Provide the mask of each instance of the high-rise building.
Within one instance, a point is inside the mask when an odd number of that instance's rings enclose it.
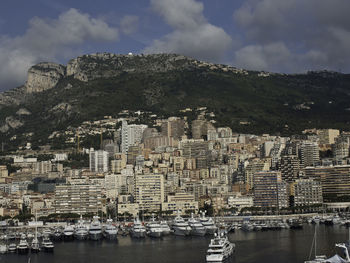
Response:
[[[184,120],[178,117],[171,117],[162,123],[161,127],[161,131],[163,136],[177,138],[177,139],[184,135],[184,128],[185,124]]]
[[[303,143],[300,148],[301,156],[301,161],[304,167],[310,166],[314,166],[320,162],[319,152],[319,148],[317,143],[315,142],[307,141]]]
[[[159,211],[161,209],[161,205],[164,200],[164,179],[162,174],[136,174],[135,177],[135,185],[134,192],[135,202],[139,204],[140,210],[155,211]]]
[[[260,207],[274,207],[279,208],[284,207],[288,207],[287,188],[286,183],[282,181],[282,176],[280,172],[274,171],[264,171],[262,172],[258,172],[254,174],[254,205]]]
[[[147,125],[138,125],[134,124],[130,125],[127,124],[127,121],[123,120],[125,121],[122,121],[121,134],[121,149],[122,153],[127,153],[129,149],[129,146],[137,145],[142,142],[143,134],[144,131],[147,127]]]
[[[285,155],[287,156],[282,156],[280,162],[279,160],[278,168],[281,172],[282,176],[282,179],[288,182],[291,182],[299,178],[299,174],[302,169],[299,158],[295,155]]]
[[[92,147],[90,150],[89,157],[89,166],[91,171],[94,172],[107,172],[108,170],[108,163],[109,159],[108,153],[107,151],[99,150],[95,151]]]
[[[245,169],[245,183],[247,184],[247,188],[251,190],[254,186],[254,176],[257,172],[264,171],[268,171],[270,168],[270,164],[269,159],[263,159],[265,160],[257,159],[253,159],[247,165]]]

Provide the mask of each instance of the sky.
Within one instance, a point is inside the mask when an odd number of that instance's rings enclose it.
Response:
[[[107,0],[1,0],[0,21],[0,90],[6,90],[24,84],[29,67],[40,62],[47,61],[65,64],[71,59],[83,54],[102,52],[109,52],[121,54],[131,53],[178,53],[209,62],[226,64],[247,69],[286,73],[301,73],[311,70],[332,70],[346,73],[350,72],[350,0],[164,0],[135,0],[131,1]]]

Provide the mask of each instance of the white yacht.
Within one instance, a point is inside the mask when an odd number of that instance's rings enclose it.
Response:
[[[89,232],[88,228],[84,223],[84,221],[81,216],[79,220],[78,219],[78,223],[74,230],[74,237],[79,240],[86,240],[88,238]]]
[[[89,236],[91,240],[100,240],[102,237],[102,227],[98,216],[94,216],[93,219],[93,220],[90,225],[89,232]]]
[[[29,249],[29,246],[25,235],[22,235],[19,243],[17,246],[17,249],[18,253],[27,253]]]
[[[50,239],[48,235],[44,235],[43,238],[42,243],[41,245],[44,251],[49,252],[53,252],[54,248],[54,244],[53,243]]]
[[[8,245],[8,251],[11,253],[16,252],[17,248],[17,245],[14,243],[12,243]]]
[[[180,216],[179,211],[173,222],[172,227],[174,231],[174,234],[177,235],[182,236],[186,236],[190,235],[191,231],[191,228],[187,222]]]
[[[208,262],[222,262],[232,255],[235,249],[235,244],[230,242],[229,241],[226,235],[222,232],[221,233],[215,234],[214,238],[210,241],[209,247],[207,251],[206,260]]]
[[[146,233],[146,229],[145,228],[142,224],[138,218],[136,219],[135,219],[132,227],[130,231],[131,236],[137,238],[144,238]]]
[[[5,244],[0,244],[0,254],[4,254],[8,252],[8,246]]]
[[[74,237],[74,226],[72,225],[68,225],[64,228],[63,233],[64,240],[72,240]]]
[[[201,222],[193,217],[193,213],[192,212],[191,217],[188,221],[188,223],[191,228],[191,235],[200,236],[204,236],[206,233],[206,229]]]
[[[146,225],[147,233],[150,237],[156,237],[154,238],[161,237],[163,233],[163,231],[162,226],[157,222],[155,220],[154,215],[152,215],[152,221],[151,221]]]
[[[113,220],[111,219],[107,219],[106,225],[103,232],[103,236],[108,239],[115,239],[117,238],[118,230],[112,223],[113,223]]]
[[[217,228],[212,218],[210,217],[205,217],[205,211],[202,212],[202,217],[200,218],[200,222],[202,223],[206,230],[206,233],[209,234],[213,235],[216,232]]]
[[[169,235],[171,231],[171,230],[167,222],[165,221],[161,221],[160,224],[162,230],[162,234],[163,236],[165,235]]]
[[[40,245],[39,241],[37,237],[37,227],[35,227],[35,234],[33,239],[31,243],[31,248],[30,246],[31,252],[32,252],[36,253],[40,251]]]

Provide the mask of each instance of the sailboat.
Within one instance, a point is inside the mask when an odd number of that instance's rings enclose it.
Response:
[[[324,255],[317,255],[317,242],[316,244],[317,238],[317,236],[316,225],[315,228],[314,236],[310,252],[309,257],[309,259],[311,258],[312,250],[314,246],[314,260],[308,260],[303,263],[326,263],[327,257]]]

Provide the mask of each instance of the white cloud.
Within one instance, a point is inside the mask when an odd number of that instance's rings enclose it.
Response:
[[[127,35],[129,35],[137,31],[138,27],[139,19],[139,17],[134,15],[125,15],[122,19],[120,23],[120,27],[122,32]]]
[[[78,48],[86,42],[110,42],[118,40],[118,29],[111,27],[102,20],[93,18],[86,14],[82,13],[75,9],[70,9],[63,13],[56,19],[44,19],[35,17],[29,21],[29,26],[24,35],[11,38],[4,36],[0,38],[0,63],[5,66],[0,68],[0,89],[2,90],[14,87],[14,85],[19,85],[23,84],[26,78],[26,73],[29,67],[41,61],[51,60],[56,61],[60,58],[70,56],[74,53],[75,48]]]
[[[207,21],[203,14],[203,4],[194,0],[151,0],[152,7],[158,14],[162,16],[167,23],[173,28],[173,31],[159,39],[153,41],[151,45],[145,48],[145,53],[157,53],[161,52],[178,53],[198,58],[217,62],[221,60],[226,51],[231,47],[232,41],[231,37],[221,28],[211,24]]]
[[[235,24],[243,34],[243,44],[241,48],[235,52],[234,64],[238,66],[247,67],[251,69],[260,69],[287,72],[299,72],[312,69],[350,70],[350,53],[349,49],[350,41],[350,23],[347,12],[350,8],[350,1],[344,0],[336,0],[332,1],[324,0],[290,0],[286,1],[274,0],[247,0],[233,14]],[[274,46],[273,53],[267,50]]]

